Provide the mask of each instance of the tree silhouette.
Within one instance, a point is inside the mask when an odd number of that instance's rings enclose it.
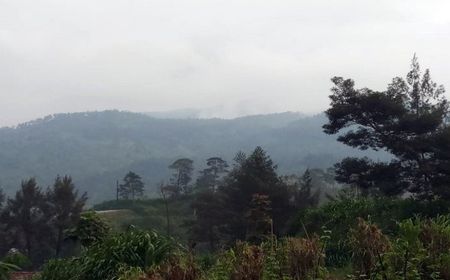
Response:
[[[144,194],[144,184],[142,181],[141,177],[135,173],[131,171],[129,171],[125,176],[123,179],[123,183],[119,186],[119,195],[122,199],[129,200],[127,199],[135,200],[135,199],[143,196]]]
[[[51,206],[52,216],[52,224],[55,228],[56,232],[56,241],[55,248],[56,256],[59,256],[61,251],[62,245],[64,238],[64,232],[70,228],[74,227],[78,222],[79,218],[87,199],[87,194],[85,193],[79,196],[71,177],[70,176],[58,177],[55,180],[53,187],[48,191],[47,196],[49,202]]]
[[[26,253],[27,256],[35,262],[42,260],[41,255],[46,254],[47,250],[46,246],[50,243],[52,237],[51,230],[49,223],[51,219],[50,210],[46,202],[44,194],[38,186],[34,178],[22,182],[20,190],[16,192],[15,197],[8,200],[2,216],[6,224],[6,229],[13,238],[11,245]]]
[[[193,160],[186,158],[182,158],[178,159],[169,166],[170,170],[171,169],[175,171],[170,179],[170,183],[175,187],[178,193],[189,193],[189,184],[192,179],[193,165]]]
[[[275,233],[281,233],[286,222],[286,216],[294,209],[289,202],[291,196],[288,186],[281,180],[276,171],[277,167],[266,153],[261,147],[257,147],[248,157],[240,152],[233,169],[225,179],[224,185],[219,190],[224,193],[226,209],[223,212],[229,216],[224,220],[228,223],[227,230],[232,233],[232,238],[244,240],[246,238],[247,224],[248,220],[244,217],[249,210],[249,206],[255,194],[266,195],[270,201],[272,209],[273,224]]]
[[[212,157],[208,158],[206,162],[208,167],[201,171],[196,183],[197,190],[202,190],[206,189],[217,190],[219,184],[219,180],[226,174],[228,173],[228,165],[226,161],[219,157]]]
[[[339,134],[338,141],[352,147],[363,149],[383,150],[393,154],[393,159],[389,162],[374,162],[366,158],[360,159],[347,159],[337,165],[337,180],[346,183],[358,183],[361,188],[390,195],[396,195],[409,192],[420,198],[449,197],[448,183],[450,159],[449,154],[450,128],[446,119],[448,115],[448,103],[444,95],[444,88],[433,82],[428,69],[422,75],[417,58],[413,57],[410,71],[407,75],[406,80],[398,77],[394,79],[385,91],[376,91],[365,88],[361,89],[355,89],[353,80],[334,76],[331,100],[331,106],[326,112],[328,123],[323,126],[325,133],[332,134]]]

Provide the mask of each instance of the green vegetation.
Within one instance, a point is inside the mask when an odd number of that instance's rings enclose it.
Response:
[[[345,156],[374,155],[374,153],[362,153],[354,151],[335,141],[335,137],[325,135],[320,128],[326,120],[324,115],[309,117],[294,113],[286,113],[245,117],[231,120],[209,119],[156,119],[143,114],[114,111],[98,112],[60,114],[21,125],[16,128],[0,128],[0,185],[8,195],[13,195],[22,179],[32,175],[44,186],[50,185],[57,174],[70,174],[76,181],[80,191],[89,193],[89,203],[93,204],[116,198],[116,181],[122,179],[130,170],[142,176],[142,180],[145,185],[145,196],[150,197],[159,197],[159,183],[169,178],[172,173],[167,167],[178,158],[185,157],[192,159],[196,170],[203,170],[203,160],[218,155],[230,162],[237,151],[251,149],[258,145],[264,147],[278,164],[280,172],[287,174],[302,172],[307,168],[327,168]]]
[[[7,263],[0,261],[0,280],[7,280],[9,279],[9,275],[12,271],[19,270],[19,267],[16,266],[12,264],[8,263]]]
[[[313,235],[309,237],[291,237],[278,240],[274,237],[270,240],[256,245],[244,242],[238,242],[229,249],[223,250],[210,257],[195,256],[193,253],[152,232],[146,232],[130,229],[124,233],[116,234],[89,248],[78,258],[54,260],[45,265],[38,279],[94,279],[98,280],[115,279],[149,279],[174,280],[181,279],[204,280],[209,279],[226,280],[230,279],[243,280],[263,279],[271,280],[282,279],[286,280],[342,278],[342,271],[348,272],[347,279],[450,279],[450,216],[439,216],[433,219],[408,219],[396,224],[396,235],[387,235],[375,224],[359,218],[353,227],[348,228],[344,240],[352,250],[352,256],[342,270],[329,269],[324,265],[328,262],[327,249],[332,232],[325,229],[321,235]]]
[[[338,141],[355,148],[387,151],[392,155],[388,162],[372,161],[367,158],[345,158],[331,169],[306,168],[302,175],[281,175],[276,164],[265,150],[259,146],[249,153],[238,152],[231,165],[219,156],[209,157],[196,179],[193,159],[182,157],[166,165],[172,174],[169,180],[159,184],[159,199],[144,199],[143,193],[144,184],[140,176],[129,170],[121,185],[117,184],[117,199],[94,205],[94,211],[81,212],[88,197],[77,193],[70,177],[57,177],[54,184],[45,194],[33,179],[23,181],[21,189],[3,205],[4,196],[0,194],[1,217],[0,225],[5,242],[0,247],[3,251],[16,245],[24,255],[10,250],[0,265],[0,275],[5,278],[15,265],[27,267],[29,259],[33,267],[42,270],[35,279],[110,280],[130,279],[143,280],[272,280],[336,279],[411,280],[450,279],[450,145],[447,102],[443,95],[443,89],[432,82],[428,70],[422,75],[415,57],[406,80],[395,78],[386,91],[378,92],[367,89],[356,90],[352,80],[335,77],[331,107],[327,112],[328,123],[324,125],[325,133],[338,134]]]

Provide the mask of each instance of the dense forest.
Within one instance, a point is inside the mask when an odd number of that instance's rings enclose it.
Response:
[[[115,198],[115,185],[127,172],[131,170],[141,175],[146,186],[145,194],[150,197],[159,195],[157,186],[161,180],[167,180],[170,175],[169,165],[178,158],[186,157],[194,160],[195,175],[205,167],[205,160],[214,156],[219,156],[230,162],[238,150],[248,151],[257,146],[261,146],[268,151],[277,163],[282,174],[300,174],[308,168],[328,168],[347,155],[369,155],[373,159],[386,158],[386,154],[376,153],[359,153],[335,141],[335,137],[324,134],[320,128],[326,119],[324,115],[309,117],[296,113],[285,113],[245,117],[230,120],[214,119],[159,119],[143,114],[114,111],[61,114],[22,124],[17,127],[0,129],[0,185],[8,195],[14,194],[23,178],[33,176],[43,186],[51,185],[56,174],[72,174],[80,191],[89,191],[90,203]]]
[[[84,162],[69,157],[99,158],[82,169],[96,168],[104,177],[111,170],[121,170],[120,180],[111,186],[93,187],[92,192],[110,192],[111,199],[89,207],[87,203],[90,187],[78,188],[72,177],[55,175],[51,186],[43,189],[35,178],[23,180],[19,190],[8,198],[1,192],[0,239],[0,276],[6,279],[11,272],[19,269],[34,271],[35,280],[109,280],[113,279],[188,280],[214,279],[219,280],[382,279],[450,279],[450,140],[449,107],[443,88],[432,81],[429,70],[422,71],[415,56],[405,78],[395,77],[384,91],[356,88],[353,79],[332,78],[331,103],[324,116],[306,118],[291,114],[253,117],[234,120],[160,120],[137,114],[115,112],[63,115],[3,130],[2,146],[31,148],[38,142],[47,146],[29,157],[32,164],[51,147],[58,152],[54,164],[69,160],[63,168]],[[147,163],[151,151],[156,158],[167,160],[152,186],[155,197],[147,197],[145,176],[154,176],[145,168],[134,168],[138,162]],[[125,162],[122,167],[103,166],[101,161],[119,161],[122,156]],[[42,168],[54,172],[44,161]],[[13,155],[14,148],[3,152]]]

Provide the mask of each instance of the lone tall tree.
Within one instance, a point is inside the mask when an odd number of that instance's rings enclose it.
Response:
[[[169,168],[173,170],[174,172],[170,180],[170,182],[176,189],[178,193],[185,193],[189,192],[189,184],[192,179],[193,165],[193,160],[186,158],[181,158],[172,163]]]
[[[197,180],[196,185],[199,190],[203,190],[208,189],[213,190],[217,190],[220,179],[226,174],[228,173],[228,163],[220,157],[212,157],[208,158],[206,162],[207,166],[204,170],[200,171],[200,175]]]
[[[121,198],[128,200],[128,199],[135,200],[135,199],[143,196],[144,192],[144,184],[140,176],[133,172],[129,171],[126,175],[123,180],[123,185],[122,183],[119,187],[119,194]]]
[[[355,148],[363,149],[385,150],[395,157],[389,162],[374,162],[366,158],[361,159],[349,158],[337,165],[337,178],[340,182],[351,183],[359,183],[361,188],[372,191],[393,195],[409,192],[420,198],[450,197],[448,182],[450,175],[450,128],[446,119],[448,115],[448,103],[444,95],[444,88],[433,82],[428,69],[422,74],[416,56],[414,56],[410,71],[407,75],[406,80],[398,77],[393,79],[385,91],[376,91],[365,88],[361,89],[355,89],[353,80],[334,76],[331,100],[331,107],[326,112],[329,122],[323,126],[325,132],[329,134],[336,134],[340,132],[338,141]]]

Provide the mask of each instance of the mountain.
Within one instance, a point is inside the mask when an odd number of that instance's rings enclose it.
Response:
[[[237,151],[251,152],[257,145],[262,146],[279,166],[279,170],[281,174],[300,173],[306,168],[327,168],[345,156],[363,154],[336,142],[335,137],[323,133],[321,127],[326,120],[324,115],[306,116],[299,113],[284,113],[265,115],[258,115],[226,120],[222,119],[165,119],[152,117],[146,114],[116,111],[57,114],[13,127],[0,128],[0,184],[7,194],[11,195],[18,189],[21,180],[34,176],[43,188],[51,184],[56,175],[70,174],[81,191],[86,191],[93,202],[114,198],[116,180],[121,180],[127,171],[131,170],[141,175],[146,183],[148,195],[155,195],[157,182],[168,179],[170,173],[167,166],[177,158],[188,157],[195,161],[196,173],[203,168],[205,159],[214,156],[220,156],[231,162]]]

